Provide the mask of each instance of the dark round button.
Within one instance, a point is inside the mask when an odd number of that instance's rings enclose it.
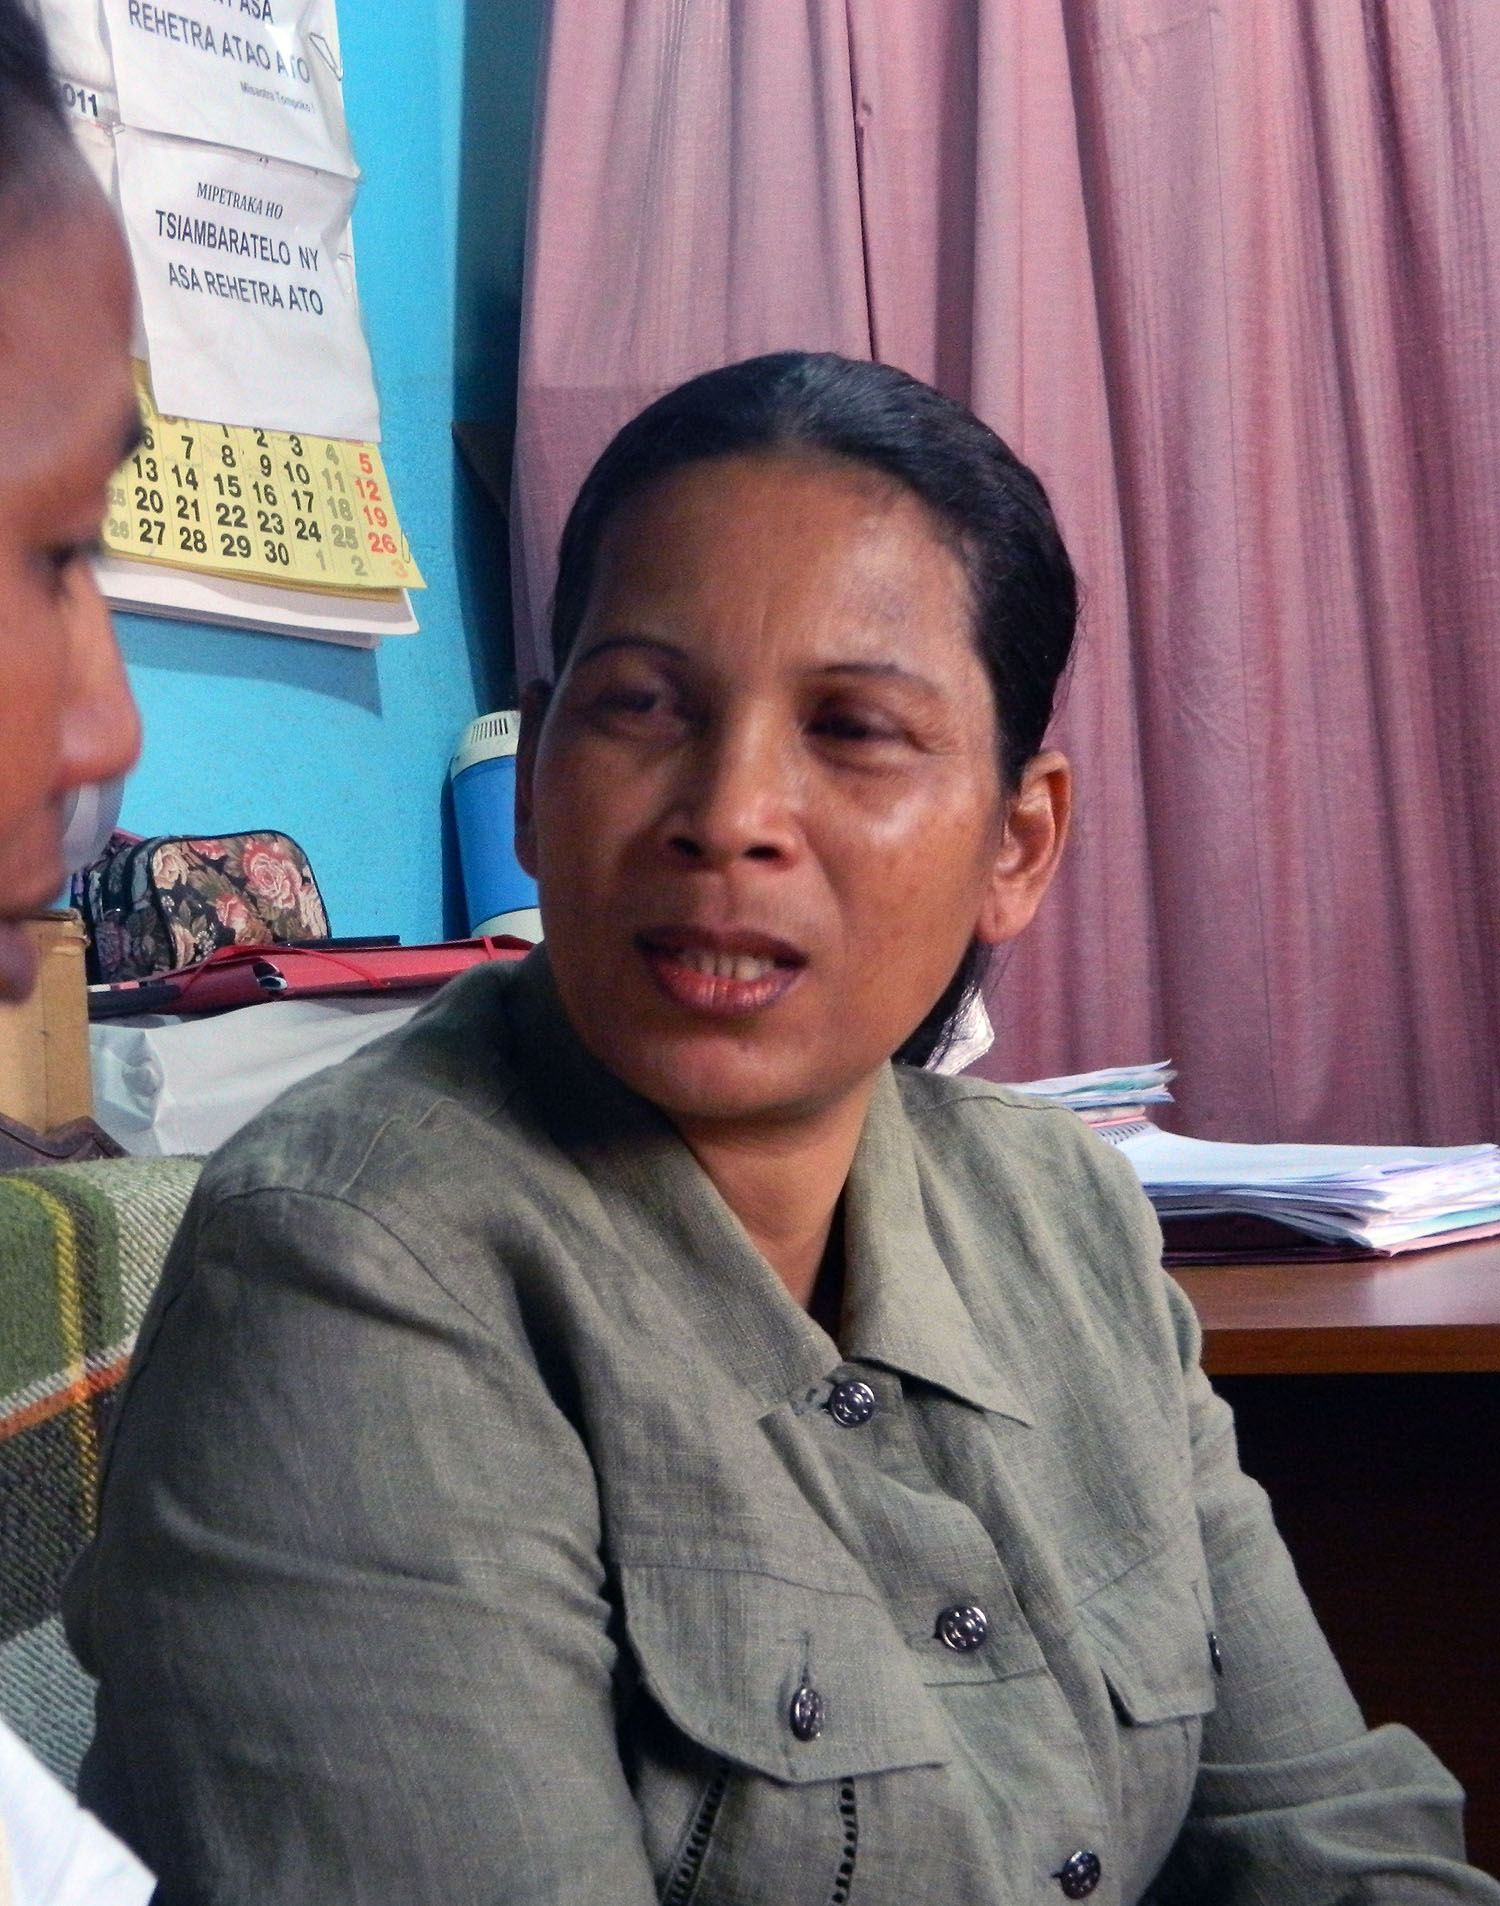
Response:
[[[1215,1631],[1208,1631],[1207,1637],[1209,1657],[1213,1671],[1217,1676],[1222,1676],[1224,1672],[1224,1664],[1222,1651],[1218,1636]]]
[[[799,1741],[810,1742],[822,1733],[826,1717],[826,1706],[822,1696],[805,1681],[795,1692],[789,1709],[789,1724],[794,1735]]]
[[[871,1387],[861,1380],[849,1379],[835,1385],[828,1399],[826,1408],[835,1421],[844,1427],[856,1427],[868,1422],[875,1412],[877,1405],[876,1397]]]
[[[1098,1856],[1092,1850],[1080,1849],[1071,1854],[1055,1876],[1065,1897],[1071,1900],[1080,1900],[1089,1896],[1098,1885],[1102,1870]]]
[[[937,1637],[947,1648],[960,1653],[972,1652],[982,1646],[987,1638],[989,1630],[988,1617],[983,1609],[974,1605],[954,1605],[941,1611],[937,1619],[935,1631]]]

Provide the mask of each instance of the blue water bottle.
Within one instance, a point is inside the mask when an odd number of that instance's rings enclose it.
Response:
[[[466,729],[450,764],[450,780],[471,935],[510,934],[536,943],[543,937],[535,884],[518,863],[514,850],[515,757],[520,721],[519,711],[506,710],[477,717]]]

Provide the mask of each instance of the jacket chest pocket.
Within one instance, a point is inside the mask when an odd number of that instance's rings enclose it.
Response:
[[[728,1897],[783,1906],[840,1906],[850,1893],[858,1857],[860,1785],[868,1776],[942,1766],[951,1754],[944,1717],[923,1682],[902,1635],[876,1601],[746,1569],[627,1564],[619,1569],[626,1633],[645,1688],[685,1744],[681,1753],[655,1752],[641,1728],[636,1786],[663,1900],[681,1906]]]
[[[1149,1883],[1174,1843],[1189,1807],[1196,1777],[1204,1716],[1215,1709],[1217,1694],[1211,1639],[1213,1617],[1202,1550],[1195,1533],[1178,1539],[1091,1594],[1078,1608],[1084,1636],[1107,1684],[1116,1716],[1125,1897]]]
[[[753,1570],[653,1565],[620,1567],[626,1631],[646,1687],[676,1727],[708,1751],[784,1784],[800,1785],[947,1761],[950,1751],[944,1718],[924,1684],[906,1642],[884,1609],[867,1595],[841,1593]]]

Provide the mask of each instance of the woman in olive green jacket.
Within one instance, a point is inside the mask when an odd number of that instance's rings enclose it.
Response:
[[[1157,1228],[1127,1166],[1068,1114],[928,1070],[991,948],[1023,930],[1050,880],[1068,826],[1069,767],[1042,744],[1076,616],[1073,576],[1039,485],[969,413],[891,369],[793,353],[715,372],[663,398],[619,435],[585,484],[563,539],[554,622],[558,682],[526,699],[517,843],[539,880],[547,944],[518,968],[469,974],[406,1029],[290,1094],[209,1164],[141,1341],[107,1471],[99,1539],[72,1587],[70,1634],[103,1685],[85,1792],[161,1873],[163,1906],[609,1902],[609,1906],[1007,1906],[1064,1899],[1165,1904],[1500,1901],[1500,1888],[1462,1863],[1458,1788],[1408,1732],[1364,1728],[1198,1364],[1193,1314],[1160,1269]]]

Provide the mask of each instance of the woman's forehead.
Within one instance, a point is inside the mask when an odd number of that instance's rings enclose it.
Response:
[[[970,599],[965,569],[925,504],[897,481],[855,463],[796,454],[761,453],[692,464],[671,473],[621,509],[604,534],[587,625],[602,633],[601,623],[643,613],[717,625],[767,619],[775,628],[839,626],[863,644],[919,625],[969,644]]]
[[[88,455],[103,447],[119,451],[136,414],[128,357],[132,314],[131,277],[122,240],[98,193],[60,193],[55,221],[28,220],[7,247],[0,282],[0,468],[12,479],[73,449]]]
[[[700,458],[666,471],[619,507],[606,535],[621,521],[690,523],[693,519],[744,515],[798,517],[811,508],[872,524],[913,514],[937,534],[925,504],[902,482],[884,470],[858,460],[810,448],[792,445],[736,451],[719,457]]]

